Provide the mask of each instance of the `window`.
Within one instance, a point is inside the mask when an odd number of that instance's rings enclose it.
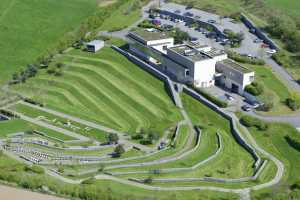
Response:
[[[249,78],[250,82],[254,81],[254,76],[250,76]]]
[[[163,50],[167,50],[167,46],[163,46]]]
[[[185,71],[185,75],[186,77],[190,75],[190,71],[186,69]]]

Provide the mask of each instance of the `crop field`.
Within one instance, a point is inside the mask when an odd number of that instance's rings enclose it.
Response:
[[[142,128],[149,128],[157,130],[161,133],[164,129],[169,127],[173,124],[180,120],[180,114],[173,104],[171,99],[166,92],[163,83],[143,71],[110,48],[105,48],[99,53],[94,55],[74,50],[58,58],[57,61],[65,64],[63,76],[59,77],[47,74],[46,70],[41,72],[36,78],[30,80],[25,84],[19,85],[14,89],[45,104],[46,106],[66,113],[100,122],[109,127],[114,128],[131,133],[134,133]]]
[[[1,55],[0,68],[1,72],[0,79],[0,84],[2,84],[10,78],[12,74],[28,64],[33,62],[38,57],[43,54],[57,42],[66,32],[71,31],[79,25],[81,21],[94,12],[97,7],[97,0],[66,0],[62,1],[58,0],[50,0],[36,1],[32,2],[31,0],[1,0],[0,5],[0,37]]]

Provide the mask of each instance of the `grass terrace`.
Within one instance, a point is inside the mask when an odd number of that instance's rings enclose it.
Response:
[[[106,47],[98,53],[92,54],[76,50],[60,56],[56,59],[55,63],[64,63],[63,76],[49,75],[46,70],[42,70],[35,78],[31,79],[24,84],[17,85],[13,89],[46,105],[45,106],[55,110],[96,122],[108,127],[131,133],[135,133],[142,128],[151,129],[155,130],[161,134],[166,128],[170,127],[181,119],[180,113],[173,103],[165,88],[164,83],[147,73],[118,53],[110,48]]]

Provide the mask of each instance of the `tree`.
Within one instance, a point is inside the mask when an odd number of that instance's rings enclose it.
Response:
[[[110,133],[108,136],[108,143],[111,144],[117,144],[119,139],[118,135],[115,133]]]
[[[119,145],[121,144],[117,145],[114,151],[114,157],[120,157],[124,152],[125,154],[125,150],[123,146],[124,145]]]
[[[159,134],[158,133],[151,130],[150,131],[148,135],[148,139],[152,141],[154,140],[158,140],[159,138]]]

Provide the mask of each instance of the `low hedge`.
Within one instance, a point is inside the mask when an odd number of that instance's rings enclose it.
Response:
[[[223,108],[224,108],[228,107],[228,103],[225,101],[223,101],[212,95],[198,88],[193,87],[193,88],[196,92],[204,97],[208,100],[220,107]]]
[[[298,138],[294,138],[290,136],[285,136],[285,138],[289,145],[298,151],[300,151],[300,139]]]
[[[265,122],[259,119],[248,115],[243,115],[245,116],[242,116],[240,120],[243,125],[247,127],[255,127],[259,130],[267,130],[268,128],[268,124]]]
[[[255,58],[250,58],[246,56],[241,55],[237,53],[231,51],[227,51],[228,57],[231,59],[241,63],[245,63],[255,65],[265,65],[265,61],[263,59]]]

